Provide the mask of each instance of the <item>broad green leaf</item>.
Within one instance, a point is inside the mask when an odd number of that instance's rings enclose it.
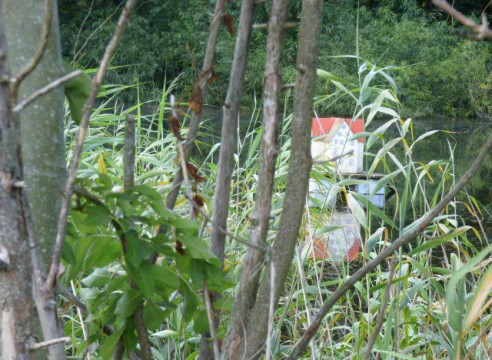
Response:
[[[461,332],[462,324],[462,319],[464,315],[464,304],[461,304],[461,295],[462,291],[460,288],[465,276],[492,251],[492,244],[490,244],[482,250],[482,251],[461,267],[456,269],[453,274],[447,285],[446,296],[446,302],[449,322],[452,328],[457,332]]]
[[[104,360],[109,359],[111,359],[114,352],[114,350],[122,334],[125,329],[125,325],[122,328],[115,332],[111,335],[106,337],[102,344],[100,351],[101,354]]]
[[[186,287],[184,293],[184,300],[182,304],[182,312],[183,318],[186,323],[189,323],[193,318],[198,306],[199,302],[197,295]]]
[[[469,226],[463,226],[445,235],[438,237],[432,239],[427,241],[413,250],[407,255],[411,256],[415,255],[421,252],[429,250],[438,246],[442,245],[451,240],[473,228]]]
[[[62,250],[62,259],[67,262],[67,263],[75,266],[77,261],[75,253],[72,247],[68,241],[65,241]]]
[[[147,260],[141,262],[139,266],[134,270],[133,275],[139,288],[142,292],[147,298],[151,298],[154,294],[155,286],[155,280],[153,270],[153,265]]]
[[[205,262],[199,259],[192,259],[189,270],[189,274],[192,281],[193,286],[197,289],[201,289],[203,286],[206,274],[204,263]]]
[[[213,264],[209,262],[203,261],[206,274],[206,279],[208,287],[213,291],[217,292],[221,292],[225,290],[230,287],[235,286],[232,283],[224,281],[224,276],[220,262],[218,265],[217,263]]]
[[[334,225],[328,225],[322,227],[318,230],[316,231],[315,235],[321,235],[326,233],[336,231],[334,230],[344,229],[344,226]]]
[[[191,220],[176,217],[176,218],[168,220],[168,224],[173,226],[175,227],[178,234],[178,235],[183,234],[198,235],[199,229],[199,225],[198,223]]]
[[[197,237],[185,234],[179,235],[178,233],[178,238],[185,246],[185,248],[190,254],[193,258],[210,260],[215,261],[212,259],[217,259],[211,252],[207,243],[203,240]]]
[[[143,185],[136,185],[129,189],[129,191],[130,191],[138,193],[146,196],[153,200],[162,201],[162,196],[158,191],[153,188],[149,186]]]
[[[486,310],[487,306],[491,306],[491,302],[489,301],[486,306],[482,308],[482,305],[489,296],[492,288],[492,266],[489,266],[488,270],[483,275],[480,280],[474,291],[473,299],[471,300],[466,313],[464,323],[464,328],[462,336],[466,335],[470,330],[472,326],[476,323],[479,318]]]
[[[97,268],[88,276],[83,279],[82,278],[82,282],[85,286],[90,287],[102,287],[106,285],[112,276],[112,275],[105,266],[104,268]]]
[[[140,291],[133,289],[129,289],[118,299],[115,311],[116,314],[124,318],[127,318],[133,315],[140,304],[142,300],[142,294]]]
[[[167,291],[171,292],[179,288],[180,284],[179,276],[173,271],[162,267],[158,265],[154,265],[152,269],[154,279],[155,277],[156,286],[161,289],[165,289]]]
[[[125,257],[129,263],[133,268],[138,269],[141,263],[145,256],[143,250],[142,241],[139,237],[138,233],[135,229],[131,229],[125,232],[126,240],[128,244],[128,252]]]
[[[185,360],[194,360],[198,359],[199,354],[200,356],[200,351],[196,350],[198,351],[193,352],[189,355],[188,356]]]
[[[135,325],[133,321],[128,321],[128,323],[124,331],[122,336],[123,338],[124,347],[126,351],[130,351],[135,350],[138,342],[138,340],[135,329]]]
[[[365,251],[368,253],[372,251],[377,242],[381,240],[381,237],[384,232],[388,230],[387,229],[386,227],[380,227],[371,235],[367,241]]]
[[[164,322],[167,317],[169,312],[164,310],[160,307],[150,301],[146,301],[144,308],[144,312],[143,316],[144,322],[148,330],[152,330],[160,328]]]
[[[109,236],[93,236],[93,237],[81,239],[81,241],[88,242],[90,243],[83,259],[82,269],[86,271],[92,271],[93,268],[99,267],[103,267],[114,261],[120,256],[122,251],[120,242]]]
[[[352,213],[363,227],[366,229],[368,228],[367,218],[363,208],[360,205],[351,193],[350,192],[346,194],[346,197],[348,206]]]
[[[151,336],[161,338],[175,338],[179,337],[179,333],[176,331],[167,329],[165,330],[164,330],[151,334]]]
[[[80,123],[83,114],[84,106],[91,92],[92,85],[92,81],[90,77],[85,73],[84,73],[66,83],[64,87],[64,92],[68,102],[72,119],[78,124]],[[65,62],[65,66],[69,69],[74,69],[69,66],[67,62]]]
[[[198,334],[202,334],[207,333],[210,331],[210,327],[208,319],[206,310],[202,308],[196,315],[193,321],[194,321],[193,326],[193,330]]]

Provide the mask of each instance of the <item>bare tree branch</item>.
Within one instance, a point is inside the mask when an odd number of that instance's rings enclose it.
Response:
[[[125,7],[121,14],[112,38],[107,46],[98,71],[93,81],[91,93],[86,103],[80,125],[70,170],[64,193],[64,200],[61,207],[58,225],[57,234],[48,277],[45,284],[50,288],[54,288],[56,284],[56,276],[60,262],[61,253],[65,239],[67,224],[67,220],[70,208],[72,193],[82,153],[83,145],[86,135],[95,100],[101,86],[111,59],[117,48],[123,33],[127,25],[131,13],[136,3],[136,0],[127,0]]]
[[[39,47],[31,60],[12,80],[12,95],[14,103],[17,101],[18,91],[20,86],[22,82],[37,66],[40,62],[45,52],[48,45],[49,38],[51,34],[51,28],[52,24],[53,14],[54,7],[53,0],[45,0],[45,15],[42,33],[41,38],[39,43]]]
[[[306,350],[309,343],[318,330],[322,320],[331,309],[350,288],[382,262],[402,246],[410,242],[423,232],[434,219],[463,188],[476,173],[486,157],[492,149],[492,133],[490,133],[488,138],[474,162],[452,189],[448,192],[436,206],[420,219],[415,222],[413,228],[404,233],[384,250],[380,253],[370,262],[361,268],[355,273],[333,293],[329,300],[323,304],[310,325],[294,348],[292,353],[287,359],[298,359]]]
[[[482,24],[476,24],[473,20],[466,16],[462,13],[451,6],[447,1],[443,0],[432,0],[433,4],[435,5],[460,22],[464,25],[471,29],[477,35],[473,39],[480,40],[486,39],[491,40],[492,38],[492,31],[489,27],[486,13],[482,14]]]
[[[349,151],[333,157],[327,160],[313,160],[313,164],[323,164],[336,161],[347,156],[349,156],[353,154],[354,152],[353,150],[349,150]]]
[[[134,185],[134,178],[135,156],[136,151],[135,146],[135,117],[131,115],[127,115],[125,125],[125,133],[124,156],[124,190],[128,190],[130,188]]]
[[[32,351],[38,350],[43,348],[48,347],[52,345],[57,344],[61,342],[65,343],[70,341],[70,337],[61,337],[63,338],[54,339],[34,344],[29,346],[29,350]]]
[[[188,199],[196,210],[202,215],[204,219],[212,224],[219,231],[226,236],[237,242],[242,244],[248,247],[250,247],[258,251],[265,252],[269,250],[265,247],[260,247],[254,244],[253,244],[243,237],[237,236],[223,228],[219,227],[217,223],[202,210],[196,203],[192,198],[188,198]]]
[[[227,0],[219,0],[216,4],[212,21],[210,25],[206,52],[202,68],[202,76],[197,83],[195,91],[200,91],[202,102],[205,100],[208,92],[208,83],[213,71],[213,65],[215,53],[221,22],[223,10]],[[188,162],[193,146],[194,142],[198,133],[201,116],[201,112],[193,111],[188,131],[188,135],[185,146],[184,157],[185,162]],[[167,198],[166,204],[170,210],[174,208],[179,192],[180,187],[183,180],[183,174],[180,166],[176,172],[169,194]]]
[[[28,106],[40,97],[48,93],[54,89],[58,87],[63,85],[73,79],[85,73],[81,70],[76,70],[54,81],[33,93],[27,98],[18,103],[13,109],[14,112],[18,113]]]

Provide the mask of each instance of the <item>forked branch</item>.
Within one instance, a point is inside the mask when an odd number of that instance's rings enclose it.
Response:
[[[471,29],[476,35],[474,37],[466,36],[476,40],[482,40],[486,39],[491,40],[492,38],[492,31],[489,27],[486,13],[482,14],[482,23],[478,24],[470,18],[466,16],[462,13],[450,5],[447,1],[443,0],[432,0],[433,4],[435,5],[454,18],[464,25]]]
[[[31,73],[32,73],[41,61],[46,50],[48,45],[49,38],[51,34],[52,23],[53,15],[53,0],[45,0],[45,15],[44,22],[38,49],[33,57],[29,63],[22,69],[19,72],[12,80],[12,93],[14,104],[17,100],[19,88],[23,80]]]

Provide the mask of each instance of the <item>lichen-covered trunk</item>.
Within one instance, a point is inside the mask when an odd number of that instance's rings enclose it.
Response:
[[[295,87],[293,115],[291,156],[289,164],[288,178],[283,210],[281,215],[279,231],[271,251],[270,261],[260,284],[254,307],[251,312],[248,325],[235,354],[231,353],[229,359],[257,359],[263,354],[267,336],[268,322],[274,320],[269,317],[271,305],[276,307],[290,269],[299,232],[308,187],[309,175],[312,163],[310,151],[313,98],[316,79],[316,69],[319,50],[319,43],[323,10],[323,0],[304,0],[303,3],[298,55],[296,66],[298,70]],[[273,283],[271,277],[271,268],[275,269]]]
[[[27,184],[28,199],[32,217],[45,264],[51,260],[51,252],[56,234],[59,209],[66,176],[66,167],[64,133],[64,100],[63,87],[59,87],[40,98],[20,113],[20,119],[22,139],[22,155],[24,176]],[[34,55],[39,46],[45,15],[45,2],[29,0],[4,0],[5,25],[9,56],[8,60],[11,73],[15,75],[20,69],[24,68]],[[34,71],[21,83],[18,99],[23,99],[37,90],[62,76],[64,72],[62,61],[56,12],[56,1],[53,2],[54,10],[51,33],[47,49],[41,61]]]
[[[64,126],[63,87],[59,87],[38,99],[19,113],[21,140],[21,151],[23,178],[27,187],[27,196],[36,244],[31,251],[35,289],[33,296],[36,302],[39,321],[43,334],[43,341],[61,337],[62,332],[58,324],[55,294],[51,287],[45,286],[44,282],[49,265],[56,235],[58,219],[66,175],[66,167],[64,135]],[[1,10],[4,15],[5,33],[8,46],[8,63],[13,77],[32,60],[40,45],[47,11],[45,1],[21,0],[3,0]],[[41,60],[34,70],[22,81],[17,96],[18,102],[44,86],[59,78],[64,72],[61,56],[57,16],[56,0],[51,3],[53,11],[51,19],[51,30],[46,49]],[[56,360],[65,358],[64,342],[48,346],[49,357]]]
[[[19,125],[17,119],[13,119],[9,82],[0,82],[0,292],[1,296],[0,307],[0,359],[8,360],[13,359],[35,359],[34,355],[29,354],[28,343],[34,339],[32,321],[34,309],[32,298],[32,281],[29,243],[23,198],[22,187],[15,186],[17,182],[22,179],[22,171],[20,159],[19,134]],[[4,26],[3,15],[0,10],[0,79],[10,79],[7,63],[7,48],[3,30]]]

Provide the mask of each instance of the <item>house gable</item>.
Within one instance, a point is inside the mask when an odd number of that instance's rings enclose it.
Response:
[[[312,135],[314,138],[312,144],[312,154],[314,159],[322,161],[326,161],[343,153],[352,152],[353,154],[345,157],[338,162],[340,171],[344,173],[354,173],[361,172],[363,167],[363,155],[365,138],[361,137],[355,140],[348,141],[353,135],[365,131],[363,118],[355,120],[349,119],[331,117],[333,118],[314,118],[312,125]]]

